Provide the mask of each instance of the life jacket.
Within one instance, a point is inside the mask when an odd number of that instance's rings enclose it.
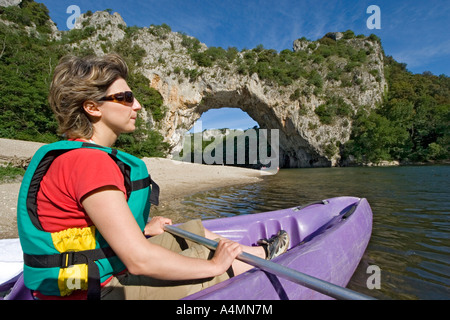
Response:
[[[66,296],[79,289],[86,290],[88,299],[100,299],[100,284],[113,275],[125,270],[125,266],[116,255],[102,236],[94,226],[83,228],[71,228],[54,233],[44,231],[38,219],[36,200],[41,181],[54,159],[65,152],[80,148],[98,149],[105,152],[116,162],[124,176],[128,204],[142,232],[149,217],[150,203],[158,204],[159,188],[151,179],[144,162],[136,157],[118,150],[80,141],[62,141],[42,146],[33,157],[27,169],[22,182],[18,198],[17,219],[19,235],[24,257],[24,281],[27,288],[38,291],[43,295],[54,296]]]

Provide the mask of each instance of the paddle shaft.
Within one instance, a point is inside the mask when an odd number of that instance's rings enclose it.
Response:
[[[373,298],[351,290],[302,273],[298,271],[275,263],[271,261],[262,259],[256,256],[243,252],[236,257],[242,261],[265,271],[286,279],[314,290],[326,295],[337,299],[352,300],[373,300]],[[173,234],[190,240],[203,245],[213,250],[217,249],[218,242],[203,237],[182,229],[169,225],[164,225],[165,230]]]

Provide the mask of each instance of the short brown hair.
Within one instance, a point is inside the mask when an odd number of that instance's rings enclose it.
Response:
[[[63,57],[55,69],[52,82],[50,87],[49,102],[52,109],[55,114],[59,126],[58,132],[65,135],[68,138],[91,138],[93,134],[92,124],[90,119],[83,109],[84,102],[88,100],[98,101],[105,96],[107,90],[113,82],[119,78],[127,79],[128,73],[128,68],[123,58],[116,54],[109,54],[101,57],[93,56],[84,57],[68,56]]]

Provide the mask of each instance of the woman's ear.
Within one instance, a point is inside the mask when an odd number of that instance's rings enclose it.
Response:
[[[86,113],[90,116],[96,118],[101,117],[102,114],[98,104],[95,102],[91,100],[88,100],[83,103],[83,108]]]

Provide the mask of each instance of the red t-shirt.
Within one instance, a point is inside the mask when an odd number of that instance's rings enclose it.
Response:
[[[124,184],[124,178],[119,168],[110,156],[106,153],[100,150],[83,148],[69,151],[59,156],[54,160],[41,182],[37,197],[37,211],[41,225],[46,232],[57,232],[69,228],[84,228],[92,225],[92,222],[86,213],[81,203],[85,195],[101,187],[108,186],[114,186],[126,194],[126,190]]]

